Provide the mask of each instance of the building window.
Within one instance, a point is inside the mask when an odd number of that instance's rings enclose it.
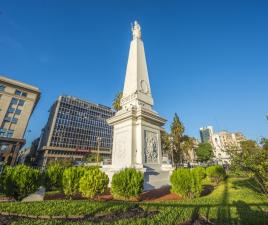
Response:
[[[18,120],[17,118],[12,118],[11,123],[16,124],[17,124]]]
[[[8,109],[8,113],[12,113],[16,110],[12,107],[9,107]]]
[[[15,95],[17,95],[21,96],[22,92],[19,90],[15,90]]]
[[[14,131],[12,130],[8,130],[7,133],[7,135],[5,135],[9,138],[12,138]]]
[[[25,102],[25,101],[20,99],[18,104],[19,106],[23,106]]]
[[[26,92],[22,92],[22,91],[16,89],[15,91],[15,95],[26,97],[27,97],[27,93]]]
[[[4,91],[6,86],[4,84],[0,84],[0,91]]]
[[[4,120],[6,122],[11,122],[11,117],[5,117]]]
[[[16,105],[17,105],[18,101],[18,99],[14,98],[12,98],[11,103],[11,104]]]
[[[21,114],[21,110],[20,109],[16,109],[15,113],[16,115],[20,115]]]

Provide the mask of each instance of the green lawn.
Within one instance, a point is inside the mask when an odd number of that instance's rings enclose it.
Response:
[[[268,198],[257,192],[254,183],[248,179],[240,178],[229,178],[218,186],[210,195],[192,200],[187,200],[176,202],[154,203],[138,203],[144,210],[151,211],[159,210],[158,214],[150,218],[142,218],[118,220],[113,224],[161,224],[165,225],[178,224],[196,217],[198,214],[207,218],[211,221],[217,224],[237,224],[246,225],[250,224],[255,225],[268,224]],[[11,212],[15,212],[23,214],[40,215],[84,215],[89,214],[93,215],[104,214],[108,214],[119,211],[121,212],[126,211],[130,208],[138,204],[136,203],[102,202],[65,200],[63,201],[49,201],[30,203],[0,203],[0,211]],[[29,221],[25,220],[12,223],[15,224],[79,224],[77,222],[49,221],[41,221],[35,220]],[[86,222],[81,224],[94,224],[91,222]],[[111,224],[107,222],[101,224]]]

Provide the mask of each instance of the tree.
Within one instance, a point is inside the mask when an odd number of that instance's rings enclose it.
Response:
[[[166,154],[170,154],[171,152],[171,148],[170,135],[165,131],[161,131],[160,136],[161,134],[161,145],[162,153]]]
[[[85,161],[89,163],[96,163],[97,161],[97,153],[91,153],[87,154],[84,158],[84,162]],[[99,157],[99,162],[103,161],[103,158],[100,154]]]
[[[117,111],[121,110],[122,108],[120,102],[123,96],[123,92],[122,91],[118,93],[117,94],[114,99],[112,104],[114,109]]]
[[[176,112],[171,125],[171,140],[173,157],[174,163],[177,163],[182,161],[182,152],[181,145],[183,134],[185,130],[184,126],[180,120]]]
[[[191,155],[191,152],[195,151],[194,150],[195,143],[195,139],[186,135],[184,135],[181,140],[182,140],[181,144],[180,145],[182,153],[183,160],[187,159],[187,158],[189,159]]]
[[[196,151],[196,153],[198,161],[202,162],[206,162],[210,160],[211,158],[212,160],[213,155],[213,151],[212,147],[210,143],[200,143],[197,148]]]
[[[268,139],[263,139],[259,145],[255,141],[249,140],[240,143],[240,148],[229,149],[228,152],[231,158],[231,169],[235,171],[240,171],[245,172],[246,176],[253,177],[259,186],[262,192],[268,194]]]

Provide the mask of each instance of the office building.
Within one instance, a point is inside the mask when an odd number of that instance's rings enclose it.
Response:
[[[235,149],[239,149],[240,147],[240,143],[246,140],[245,136],[242,133],[238,132],[235,133],[224,131],[217,132],[217,133],[213,131],[213,127],[212,126],[208,126],[200,129],[200,135],[202,143],[209,143],[212,145],[214,153],[214,161],[220,164],[226,164],[230,163],[230,155],[228,154],[228,150]]]
[[[14,80],[8,78],[0,75],[0,161],[4,161],[8,165],[16,165],[17,156],[19,151],[25,143],[24,137],[29,120],[32,113],[39,100],[40,96],[40,92],[38,88],[31,85]]]
[[[98,147],[99,145],[99,154],[105,159],[111,159],[112,137],[112,128],[107,124],[106,120],[114,115],[114,111],[110,108],[99,104],[95,104],[70,96],[60,96],[50,109],[50,113],[48,121],[42,132],[38,149],[39,155],[40,155],[38,164],[40,167],[44,167],[52,160],[70,159],[77,160],[82,160],[82,158],[88,154],[97,153]]]
[[[206,126],[208,127],[204,127],[200,128],[200,133],[201,141],[202,143],[211,142],[212,140],[213,131],[213,127],[211,126]]]

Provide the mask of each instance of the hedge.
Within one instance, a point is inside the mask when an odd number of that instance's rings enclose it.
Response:
[[[209,177],[211,181],[217,184],[221,181],[225,179],[226,175],[226,173],[223,167],[219,165],[213,165],[215,166],[211,166],[206,169],[206,173],[208,177]]]
[[[202,190],[201,178],[198,172],[196,171],[185,168],[180,168],[175,170],[174,170],[170,178],[171,184],[171,192],[172,192],[187,198],[192,198],[200,196],[200,194]]]
[[[125,199],[129,199],[133,197],[137,197],[141,194],[143,190],[144,176],[141,172],[136,170],[133,168],[126,168],[114,174],[112,178],[111,190],[113,197],[121,199],[121,198]]]
[[[97,168],[93,168],[95,169],[90,169],[86,171],[80,180],[79,185],[79,189],[81,193],[84,197],[88,197],[91,198],[103,193],[107,190],[109,181],[109,179],[107,175],[99,169]]]

